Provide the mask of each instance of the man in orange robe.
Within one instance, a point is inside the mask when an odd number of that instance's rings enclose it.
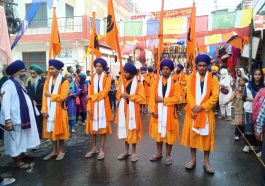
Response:
[[[213,108],[218,99],[219,88],[218,79],[210,74],[207,69],[211,59],[208,55],[202,54],[196,57],[196,64],[197,70],[192,73],[188,78],[187,85],[187,104],[185,108],[186,112],[183,129],[181,143],[185,146],[190,147],[192,159],[185,165],[186,169],[193,169],[196,164],[196,148],[204,152],[204,160],[203,165],[204,169],[207,173],[214,174],[214,170],[211,166],[209,162],[209,158],[210,152],[214,150],[215,119]]]
[[[52,152],[43,159],[48,160],[56,156],[57,156],[56,160],[62,160],[64,157],[64,140],[69,139],[69,133],[68,116],[65,101],[68,95],[70,88],[69,81],[62,77],[60,72],[64,65],[61,61],[55,60],[51,59],[53,60],[49,60],[49,67],[50,77],[46,79],[44,86],[42,106],[43,124],[43,139],[52,139]],[[59,153],[57,147],[57,143],[59,140]]]
[[[117,93],[117,98],[120,102],[119,103],[119,107],[117,110],[118,112],[116,116],[116,121],[114,122],[118,124],[118,138],[125,140],[125,151],[118,156],[118,160],[122,160],[126,158],[126,157],[130,155],[129,150],[129,144],[132,144],[132,152],[131,161],[135,163],[138,159],[136,152],[136,146],[138,142],[142,139],[142,126],[140,114],[140,103],[144,98],[144,92],[143,85],[138,81],[136,76],[137,70],[133,63],[126,63],[124,67],[126,83],[125,92],[122,82],[120,82]]]
[[[174,64],[172,60],[166,59],[162,61],[161,60],[160,69],[163,72],[161,77],[157,77],[152,86],[150,96],[150,110],[151,116],[149,132],[151,137],[155,139],[157,144],[157,154],[151,157],[150,156],[150,161],[159,161],[162,157],[162,151],[163,143],[166,143],[166,156],[165,165],[172,165],[171,150],[173,145],[179,138],[179,128],[178,119],[174,112],[174,107],[180,100],[179,87],[178,83],[174,84],[173,79],[171,76],[171,73],[174,69]]]
[[[144,88],[145,93],[147,93],[148,96],[148,92],[146,92],[148,89],[148,88],[144,81],[145,81],[145,79],[147,75],[147,68],[146,66],[142,66],[140,69],[140,72],[138,76],[138,79],[142,84]],[[147,112],[147,105],[148,103],[146,97],[145,98],[145,99],[141,101],[141,113],[142,113],[146,114]]]
[[[174,82],[179,84],[180,86],[180,93],[181,99],[180,103],[176,105],[177,112],[180,116],[181,114],[181,112],[186,101],[185,102],[186,92],[186,75],[183,71],[184,67],[182,64],[179,64],[178,63],[176,72],[173,77]]]
[[[112,116],[112,112],[109,101],[108,92],[110,91],[111,83],[111,78],[104,72],[107,67],[107,62],[101,58],[97,58],[94,62],[94,66],[96,70],[96,74],[94,76],[91,80],[91,83],[88,88],[88,93],[87,100],[88,98],[87,108],[88,116],[86,128],[86,132],[92,136],[92,149],[84,156],[87,158],[93,157],[94,155],[98,153],[96,145],[96,136],[97,134],[101,135],[101,143],[99,153],[97,159],[100,160],[104,159],[105,155],[104,154],[104,149],[106,138],[106,134],[111,134],[112,132],[111,126]]]
[[[153,83],[154,79],[154,76],[153,67],[148,67],[148,72],[144,79],[144,89],[146,100],[146,110],[148,110],[149,101],[150,97],[150,93],[151,87]]]

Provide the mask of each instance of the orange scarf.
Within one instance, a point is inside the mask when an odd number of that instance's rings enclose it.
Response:
[[[198,113],[194,123],[194,128],[200,129],[198,128],[204,128],[206,127],[206,123],[207,115],[206,111],[204,109],[199,113]],[[209,72],[208,74],[207,85],[206,89],[207,88],[206,94],[203,99],[200,105],[201,105],[207,101],[210,97],[212,84],[212,76]],[[194,100],[196,100],[196,88],[200,88],[201,87],[196,87],[196,72],[195,72],[191,74],[192,78],[191,83],[189,89],[191,91],[191,95],[192,95]]]

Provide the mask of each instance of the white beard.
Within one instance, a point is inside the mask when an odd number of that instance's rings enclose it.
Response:
[[[31,81],[31,86],[36,87],[38,84],[38,82],[40,78],[38,75],[36,78],[32,78]]]
[[[26,89],[26,80],[21,79],[19,76],[19,75],[15,76],[14,75],[14,79],[19,83],[22,88]]]

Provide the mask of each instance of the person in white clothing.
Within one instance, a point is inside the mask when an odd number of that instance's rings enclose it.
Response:
[[[236,71],[236,79],[235,86],[236,88],[240,86],[240,79],[245,76],[246,76],[245,72],[243,68],[238,68]]]
[[[9,65],[6,70],[6,72],[11,78],[5,82],[1,89],[1,94],[3,95],[0,119],[0,123],[4,126],[5,130],[4,139],[5,150],[6,154],[12,156],[14,163],[14,167],[21,168],[26,168],[29,166],[22,160],[25,158],[27,149],[33,148],[39,145],[40,141],[36,123],[36,116],[39,115],[37,108],[34,105],[26,89],[26,78],[25,74],[26,70],[25,66],[23,62],[18,60]]]
[[[232,90],[232,81],[228,73],[228,70],[224,68],[220,70],[221,77],[220,82],[220,88],[219,99],[219,103],[221,110],[221,115],[217,118],[222,119],[224,119],[226,114],[227,116],[226,120],[229,121],[233,120],[232,119],[231,114],[231,104],[233,103],[230,103],[226,105],[225,104],[228,99],[229,101],[233,93]]]

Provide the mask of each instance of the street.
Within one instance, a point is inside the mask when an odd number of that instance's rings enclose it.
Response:
[[[154,185],[208,185],[223,186],[230,185],[234,186],[239,185],[249,185],[254,186],[260,184],[260,164],[252,152],[247,154],[242,152],[243,144],[242,138],[239,142],[234,142],[234,126],[223,120],[217,120],[216,129],[216,149],[211,156],[211,160],[212,164],[215,169],[215,175],[211,176],[205,173],[202,166],[203,153],[198,151],[197,160],[197,167],[192,171],[188,171],[184,169],[185,163],[190,159],[190,153],[189,149],[182,146],[178,143],[173,146],[172,154],[173,162],[173,166],[164,166],[164,160],[153,163],[149,161],[149,157],[156,152],[156,145],[154,140],[150,138],[148,133],[149,119],[148,115],[143,115],[143,140],[137,147],[137,151],[139,159],[137,163],[132,163],[129,158],[123,161],[117,160],[117,155],[123,151],[124,143],[117,139],[115,127],[113,123],[113,134],[107,137],[107,141],[105,151],[105,159],[99,162],[95,157],[87,160],[84,156],[89,149],[91,144],[89,136],[84,133],[84,126],[79,125],[76,133],[72,135],[66,146],[66,157],[61,161],[52,160],[48,161],[42,161],[43,156],[50,152],[51,146],[47,143],[43,144],[39,150],[34,153],[35,159],[34,158],[35,165],[29,170],[20,170],[12,168],[12,162],[10,157],[5,156],[0,158],[0,173],[6,176],[13,176],[17,180],[14,185],[23,186],[62,186],[105,185]],[[183,115],[179,120],[182,127]]]

